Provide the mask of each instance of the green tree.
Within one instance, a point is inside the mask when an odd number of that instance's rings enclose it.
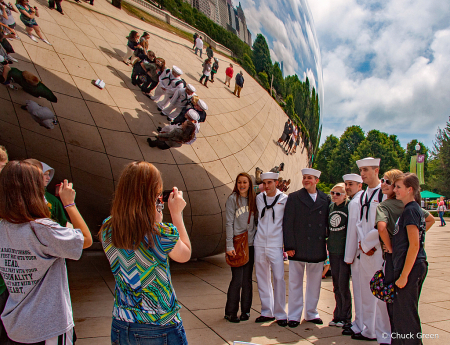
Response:
[[[288,116],[292,119],[296,116],[295,110],[295,106],[294,99],[292,93],[285,98],[285,103],[286,103],[285,107],[285,111]]]
[[[430,179],[429,184],[434,191],[446,196],[450,196],[450,168],[449,170],[450,162],[450,122],[447,122],[445,129],[438,129],[431,153],[432,160],[429,165],[430,171]]]
[[[360,126],[353,125],[347,128],[341,136],[337,147],[333,150],[330,161],[330,174],[335,181],[341,181],[343,175],[355,171],[357,167],[355,162],[352,158],[352,156],[357,149],[360,144],[365,138],[364,133]]]
[[[263,34],[258,34],[253,44],[253,61],[257,73],[264,72],[269,75],[272,67],[272,63],[269,48],[266,39]]]
[[[262,86],[267,90],[271,87],[270,86],[268,76],[265,72],[259,72],[258,74],[258,78]]]
[[[280,66],[278,62],[275,62],[272,69],[273,81],[273,87],[277,92],[277,94],[281,94],[284,98],[285,94],[285,81],[282,75],[282,72]],[[271,76],[268,77],[271,78]]]
[[[329,183],[334,184],[342,179],[337,180],[332,177],[330,171],[330,163],[333,153],[335,149],[339,143],[339,139],[333,135],[329,135],[318,151],[317,155],[314,162],[314,168],[320,170],[321,174],[320,180],[325,183]]]
[[[253,78],[256,74],[256,72],[255,67],[252,60],[248,54],[246,53],[244,53],[242,62],[242,66]]]
[[[396,169],[400,168],[400,161],[397,152],[394,147],[393,143],[387,134],[376,130],[372,130],[367,133],[366,138],[360,143],[356,151],[352,156],[352,161],[354,162],[360,159],[367,157],[381,158],[380,167],[380,176],[390,169]],[[353,171],[357,171],[356,163],[354,165]]]

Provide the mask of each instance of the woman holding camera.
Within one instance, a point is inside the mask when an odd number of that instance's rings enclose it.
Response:
[[[232,277],[227,294],[227,299],[224,318],[230,322],[237,323],[248,320],[250,316],[253,289],[252,284],[252,277],[254,261],[254,254],[253,241],[256,231],[255,221],[256,207],[256,194],[254,190],[251,177],[246,173],[240,173],[237,177],[233,191],[226,203],[226,254],[232,257],[236,256],[236,252],[237,248],[234,247],[234,238],[247,232],[248,240],[248,251],[249,259],[247,263],[239,267],[231,267]],[[239,310],[239,301],[241,305],[241,313],[240,317],[236,316]]]
[[[162,199],[163,184],[160,173],[157,168],[150,163],[141,161],[128,164],[122,173],[116,189],[111,210],[111,216],[105,220],[99,233],[102,244],[116,281],[111,338],[113,344],[124,344],[130,345],[148,343],[152,339],[153,343],[186,345],[187,341],[179,311],[181,307],[178,302],[172,285],[169,264],[169,257],[178,262],[187,262],[191,256],[191,244],[184,225],[182,212],[186,204],[181,191],[174,187],[168,199],[168,205],[173,223],[162,223],[164,205]]]
[[[83,250],[92,244],[91,234],[75,204],[75,191],[67,180],[62,183],[58,192],[74,228],[63,227],[50,219],[50,212],[44,198],[44,178],[42,170],[27,161],[11,161],[5,166],[0,174],[0,248],[2,248],[2,260],[0,260],[0,269],[8,290],[9,296],[1,316],[2,321],[10,340],[7,345],[28,344],[66,344],[71,345],[75,342],[74,326],[65,259],[79,260]]]
[[[32,33],[34,28],[35,32],[39,37],[42,41],[51,46],[51,43],[44,38],[38,25],[35,18],[39,16],[39,12],[37,7],[29,7],[29,0],[17,0],[16,5],[17,8],[21,14],[20,17],[21,20],[26,27],[26,33],[34,42],[38,42]]]

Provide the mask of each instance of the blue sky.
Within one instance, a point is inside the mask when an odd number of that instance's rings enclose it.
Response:
[[[259,31],[267,37],[273,60],[279,61],[278,56],[291,56],[290,60],[283,57],[286,73],[291,74],[294,70],[301,78],[304,67],[300,61],[308,61],[305,65],[316,78],[316,82],[323,85],[324,93],[322,104],[323,141],[327,135],[333,134],[339,136],[350,125],[358,124],[366,131],[377,129],[392,134],[397,134],[403,146],[412,139],[418,139],[430,147],[439,126],[444,128],[450,112],[450,1],[436,0],[385,0],[381,1],[345,0],[313,0],[306,4],[304,0],[245,0],[240,2],[245,10],[248,25],[254,38]],[[313,23],[310,36],[314,38],[305,41],[294,28],[303,27],[309,22]],[[321,56],[324,83],[320,83],[320,67],[314,68],[314,56]],[[312,15],[312,20],[308,18],[308,7]]]

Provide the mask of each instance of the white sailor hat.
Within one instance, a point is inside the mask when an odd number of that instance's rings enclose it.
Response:
[[[315,169],[309,168],[305,168],[300,171],[302,171],[302,175],[312,175],[320,179],[321,171]]]
[[[361,159],[355,162],[357,163],[358,168],[365,167],[374,166],[379,167],[380,163],[380,158],[376,158],[368,157],[366,158]]]
[[[193,109],[191,109],[187,111],[187,115],[193,120],[198,121],[200,117],[198,113],[198,112]]]
[[[197,103],[200,107],[201,108],[206,111],[207,109],[208,111],[208,106],[207,106],[206,102],[200,99],[199,99]]]
[[[196,91],[195,87],[191,84],[187,84],[186,89],[188,89],[193,92],[197,92]]]
[[[267,173],[262,173],[261,176],[260,174],[261,180],[269,179],[278,180],[279,174],[280,173],[269,172],[265,172]]]
[[[182,75],[183,73],[183,71],[178,67],[174,65],[173,64],[172,71],[179,75]]]
[[[347,175],[343,175],[342,179],[343,177],[344,182],[350,181],[354,181],[359,183],[363,183],[361,176],[357,174],[345,174]]]

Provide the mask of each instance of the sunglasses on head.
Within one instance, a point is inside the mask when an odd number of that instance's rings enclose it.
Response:
[[[390,186],[394,183],[393,182],[387,179],[382,178],[381,181],[381,183],[383,183],[389,186]]]
[[[333,196],[338,196],[345,195],[345,193],[331,191],[330,194]]]

